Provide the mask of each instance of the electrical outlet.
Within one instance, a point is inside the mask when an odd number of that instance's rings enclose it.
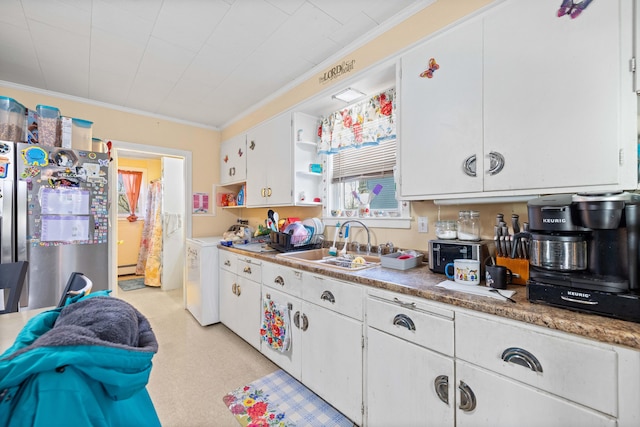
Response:
[[[427,233],[428,231],[428,218],[426,217],[418,217],[418,232],[421,233]]]

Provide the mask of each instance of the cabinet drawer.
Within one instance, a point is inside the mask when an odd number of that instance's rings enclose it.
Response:
[[[229,251],[223,250],[219,250],[219,258],[220,268],[229,272],[236,273],[237,263],[237,256]]]
[[[446,355],[453,357],[454,353],[454,332],[453,311],[432,307],[427,303],[401,295],[394,296],[390,295],[384,295],[370,294],[367,300],[367,325],[392,335]]]
[[[301,297],[302,293],[302,281],[303,273],[298,270],[272,263],[266,262],[262,264],[262,283],[266,286],[296,297]]]
[[[617,416],[617,394],[618,360],[616,351],[568,335],[552,334],[527,325],[501,319],[496,321],[461,313],[456,313],[455,325],[456,331],[455,341],[456,357],[498,373],[608,414]]]
[[[303,290],[302,294],[304,300],[318,305],[353,318],[359,320],[363,320],[363,292],[361,287],[326,277],[312,274],[306,274],[303,278]]]
[[[262,262],[258,260],[252,258],[246,257],[238,257],[237,262],[237,273],[239,277],[244,277],[254,282],[261,283],[261,279],[262,275],[261,271],[262,269]]]

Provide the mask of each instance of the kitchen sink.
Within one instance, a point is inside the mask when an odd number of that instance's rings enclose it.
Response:
[[[350,271],[356,271],[380,265],[380,257],[348,251],[344,257],[339,252],[337,256],[330,255],[328,248],[322,248],[312,250],[281,253],[275,256],[287,259],[322,265],[326,267]],[[355,263],[352,261],[361,256],[364,260],[364,263]]]

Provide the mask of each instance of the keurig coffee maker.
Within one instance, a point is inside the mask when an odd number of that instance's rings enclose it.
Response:
[[[567,194],[546,196],[529,201],[528,206],[530,233],[525,237],[529,239],[530,277],[527,290],[529,301],[541,303],[633,321],[640,322],[639,257],[640,231],[640,195],[629,193],[610,194]]]

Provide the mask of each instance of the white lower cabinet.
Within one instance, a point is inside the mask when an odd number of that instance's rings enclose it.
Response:
[[[430,305],[413,298],[377,291],[370,291],[367,302],[366,377],[366,418],[368,426],[453,426],[455,422],[455,411],[453,342],[454,338],[453,311]]]
[[[363,394],[362,390],[363,378],[362,373],[363,343],[363,299],[361,287],[344,282],[270,263],[262,263],[263,298],[268,298],[280,305],[284,304],[289,307],[291,321],[290,328],[291,347],[285,352],[272,349],[267,343],[262,342],[260,352],[289,373],[355,423],[362,426]]]
[[[236,257],[229,259],[227,254],[221,258],[220,281],[220,317],[222,323],[255,348],[259,348],[260,344],[259,326],[260,318],[260,303],[261,287],[258,275],[258,281],[245,272],[247,268],[255,274],[259,266],[248,264],[246,258]],[[230,266],[237,266],[237,272],[225,268],[225,261],[230,261]]]
[[[456,426],[491,427],[537,427],[542,427],[617,426],[616,419],[521,383],[462,361],[456,361],[456,383],[458,395],[458,402],[456,416]]]

